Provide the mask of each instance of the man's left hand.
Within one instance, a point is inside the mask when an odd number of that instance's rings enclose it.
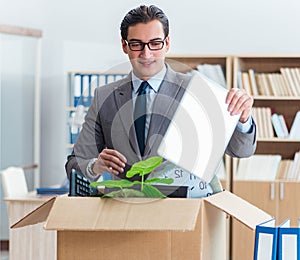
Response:
[[[244,124],[248,119],[251,114],[251,110],[254,102],[252,97],[244,90],[243,90],[236,88],[231,88],[227,95],[226,102],[228,105],[228,110],[232,116],[233,115],[241,114],[239,121]]]

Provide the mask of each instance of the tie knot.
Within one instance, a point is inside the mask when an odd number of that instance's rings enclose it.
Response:
[[[146,94],[147,93],[147,89],[148,89],[150,85],[149,84],[147,81],[143,81],[140,86],[138,90],[138,95]]]

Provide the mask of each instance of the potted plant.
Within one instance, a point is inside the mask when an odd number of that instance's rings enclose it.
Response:
[[[145,179],[145,176],[149,174],[157,167],[162,163],[162,158],[158,156],[154,156],[156,157],[151,157],[145,160],[134,163],[131,168],[126,174],[127,179],[137,175],[141,176],[141,181],[130,181],[126,179],[114,180],[109,180],[98,182],[94,182],[89,185],[93,188],[97,188],[99,186],[103,186],[106,188],[110,188],[115,190],[103,195],[102,197],[138,197],[165,198],[166,196],[155,187],[152,185],[157,184],[173,184],[173,178],[159,178]]]

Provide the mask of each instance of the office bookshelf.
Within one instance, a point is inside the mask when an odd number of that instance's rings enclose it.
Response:
[[[102,72],[80,71],[74,71],[68,73],[69,89],[68,102],[67,113],[68,117],[67,122],[67,146],[68,152],[72,149],[81,129],[84,117],[91,103],[93,96],[95,88],[100,87],[104,85],[122,78],[128,74],[124,72]]]
[[[279,222],[287,218],[298,218],[300,215],[300,211],[298,207],[296,198],[300,196],[300,182],[295,180],[281,179],[275,179],[271,181],[245,180],[238,180],[234,177],[237,171],[238,160],[233,159],[232,171],[232,191],[236,194],[275,217]],[[282,68],[300,68],[300,55],[281,55],[275,56],[259,55],[243,56],[237,56],[233,58],[233,87],[239,87],[239,76],[243,72],[248,72],[252,69],[255,73],[257,80],[259,75],[277,75],[282,74]],[[268,92],[260,91],[264,94],[251,93],[254,98],[254,107],[260,108],[265,107],[271,108],[272,113],[283,114],[288,129],[290,129],[296,115],[297,111],[300,111],[300,96],[296,93],[291,91],[283,93],[279,93],[277,88]],[[282,160],[293,160],[295,153],[300,151],[300,140],[287,138],[277,137],[275,133],[272,137],[258,137],[257,142],[257,148],[255,154],[260,155],[280,155]],[[232,230],[232,259],[240,259],[241,254],[246,257],[243,259],[253,259],[254,237],[254,233],[240,225],[237,221],[233,221]],[[300,84],[295,87],[300,90]],[[269,86],[272,85],[272,81],[270,81]],[[261,122],[263,125],[267,122]]]

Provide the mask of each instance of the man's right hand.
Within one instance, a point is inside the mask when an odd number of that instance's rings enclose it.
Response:
[[[124,170],[125,165],[127,161],[126,157],[124,155],[117,151],[112,149],[103,149],[99,155],[98,154],[98,159],[94,164],[92,169],[94,173],[98,175],[102,175],[105,171],[106,172],[116,175],[123,172]]]

